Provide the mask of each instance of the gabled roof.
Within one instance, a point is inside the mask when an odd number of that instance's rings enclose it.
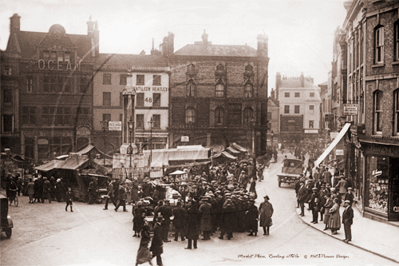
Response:
[[[220,45],[204,44],[189,44],[180,49],[173,54],[178,55],[201,56],[230,56],[235,57],[239,56],[248,57],[257,57],[257,50],[249,46],[245,45]]]
[[[101,65],[105,62],[107,62],[103,65],[109,68],[129,69],[135,66],[140,67],[168,67],[168,63],[165,57],[158,55],[145,55],[123,54],[100,54],[97,60],[97,65]]]

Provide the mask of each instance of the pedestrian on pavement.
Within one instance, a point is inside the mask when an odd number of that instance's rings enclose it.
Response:
[[[182,208],[181,204],[182,205],[180,201],[178,201],[176,205],[176,209],[175,207],[172,212],[174,217],[173,221],[174,229],[175,227],[174,241],[178,241],[178,237],[180,233],[181,241],[183,241],[185,240],[185,231],[186,215],[186,211]]]
[[[325,196],[326,201],[324,205],[323,206],[324,216],[324,220],[325,228],[322,230],[327,230],[329,227],[329,223],[331,215],[330,212],[331,207],[332,209],[333,204],[333,200],[331,198],[331,194],[329,193],[328,192]]]
[[[173,215],[171,205],[170,207],[170,202],[169,200],[165,200],[164,202],[165,204],[161,207],[159,208],[159,212],[160,214],[163,218],[164,219],[162,223],[163,235],[162,239],[164,243],[165,242],[171,242],[168,238],[169,230],[171,221],[170,219]]]
[[[327,166],[322,174],[322,178],[324,183],[327,184],[327,183],[330,184],[331,187],[331,178],[332,176],[330,172],[329,171],[328,167]]]
[[[199,237],[199,222],[200,214],[198,208],[198,203],[193,199],[192,199],[188,201],[187,206],[186,214],[187,214],[186,236],[188,240],[188,244],[186,248],[187,249],[192,249],[192,244],[195,250],[197,247],[197,241]]]
[[[296,195],[297,201],[297,207],[295,208],[299,208],[299,201],[298,192],[301,187],[301,180],[303,184],[303,182],[302,177],[303,179],[303,174],[300,174],[300,175],[299,179],[295,182],[294,187]]]
[[[125,212],[127,211],[126,208],[126,197],[124,185],[120,185],[119,187],[118,196],[119,201],[117,205],[114,210],[117,212],[117,211],[121,205],[123,207],[123,211]]]
[[[223,206],[222,223],[221,230],[221,234],[219,238],[219,239],[223,239],[224,234],[228,235],[227,236],[228,241],[229,240],[234,237],[233,236],[233,232],[235,225],[235,215],[236,209],[231,198],[227,198],[224,203]],[[225,196],[230,196],[228,194],[232,195],[229,193]]]
[[[351,227],[351,226],[353,222],[354,213],[349,200],[345,200],[347,201],[344,201],[344,207],[345,209],[342,215],[342,222],[344,225],[345,238],[344,242],[347,243],[352,240]]]
[[[255,204],[255,200],[251,199],[250,201],[249,199],[249,205],[248,209],[245,213],[248,227],[249,232],[248,236],[257,236],[258,228],[258,221],[259,213],[258,209]]]
[[[268,195],[264,196],[264,202],[261,203],[259,207],[260,217],[260,226],[263,227],[264,235],[269,235],[269,229],[271,225],[272,227],[272,216],[274,211],[273,208],[272,204],[269,201],[270,199]]]
[[[318,193],[318,189],[315,187],[313,187],[312,190],[312,194],[310,199],[308,203],[309,205],[309,207],[312,212],[312,218],[313,216],[311,223],[315,223],[314,224],[318,223],[318,219],[319,203],[320,202]]]
[[[319,207],[320,217],[320,221],[323,221],[324,210],[324,206],[326,202],[326,200],[325,195],[329,192],[325,189],[325,185],[324,184],[320,186],[320,190],[318,196],[319,194]]]
[[[344,201],[345,194],[347,193],[348,183],[343,175],[341,178],[337,185],[335,187],[336,191],[337,189],[341,200],[342,201]]]
[[[68,187],[68,191],[66,193],[66,198],[65,196],[66,202],[65,212],[66,210],[67,212],[67,207],[70,206],[70,209],[72,213],[73,211],[72,207],[73,203],[73,194],[71,188],[72,187]]]
[[[344,197],[344,201],[349,200],[350,204],[351,207],[352,205],[354,200],[354,196],[352,192],[352,187],[349,187],[347,192]]]
[[[156,219],[156,223],[154,227],[154,232],[150,250],[152,253],[152,258],[156,257],[157,264],[158,266],[162,266],[163,265],[162,261],[161,254],[163,254],[163,248],[162,231],[162,227],[163,217],[159,215]]]
[[[49,180],[47,180],[47,177],[44,177],[43,188],[42,201],[44,204],[44,200],[47,198],[49,201],[50,204],[51,202],[51,184]]]
[[[135,232],[133,236],[134,237],[140,237],[140,233],[143,229],[145,222],[145,210],[142,205],[142,203],[143,202],[139,201],[135,204],[138,206],[132,208],[133,212],[133,217],[134,215],[133,222],[133,231]]]
[[[34,190],[34,181],[33,183],[32,179],[31,177],[27,186],[27,193],[29,197],[29,203],[33,203]]]
[[[298,191],[298,199],[299,205],[301,209],[300,217],[301,216],[305,216],[304,211],[304,204],[305,204],[308,193],[308,190],[304,183],[304,181],[300,181],[300,187]]]
[[[329,225],[328,225],[331,230],[331,233],[334,235],[338,233],[336,232],[340,229],[341,225],[341,222],[339,210],[340,206],[338,203],[338,199],[336,198],[334,201],[333,207],[329,210],[331,216],[330,218]]]
[[[116,207],[116,205],[115,201],[114,196],[113,181],[109,182],[111,181],[107,180],[107,194],[106,196],[104,210],[108,210],[108,205],[110,198],[115,207]]]
[[[152,266],[152,255],[148,248],[148,244],[149,244],[151,239],[149,230],[150,230],[148,225],[144,225],[143,228],[140,243],[139,249],[137,253],[136,262],[136,266],[147,262]]]
[[[212,209],[212,205],[209,202],[209,197],[205,195],[202,199],[203,203],[200,206],[199,211],[201,216],[200,221],[200,229],[203,233],[203,240],[210,240],[210,235],[212,231],[213,224],[212,223],[212,217],[211,213]]]

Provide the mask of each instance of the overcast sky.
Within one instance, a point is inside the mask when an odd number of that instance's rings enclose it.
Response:
[[[209,35],[208,39],[213,44],[248,45],[256,49],[257,34],[266,34],[269,39],[269,90],[275,87],[276,71],[286,76],[300,76],[301,71],[306,76],[314,77],[316,85],[327,81],[331,67],[334,30],[343,23],[346,13],[341,0],[181,0],[0,0],[0,49],[6,49],[9,32],[9,19],[15,12],[21,16],[21,30],[30,31],[47,32],[52,24],[61,24],[69,34],[86,34],[89,17],[98,22],[100,34],[100,53],[130,53],[137,54],[144,50],[148,54],[152,46],[153,37],[156,49],[170,31],[175,34],[175,51],[188,44],[200,41],[204,28]]]

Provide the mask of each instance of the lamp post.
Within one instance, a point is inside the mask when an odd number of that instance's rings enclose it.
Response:
[[[106,130],[108,127],[108,121],[106,120],[102,121],[100,121],[101,126],[103,131],[103,136],[104,146],[103,163],[104,168],[105,166],[105,154],[106,138]]]
[[[255,131],[256,121],[255,117],[252,117],[250,121],[251,129],[251,136],[252,152],[255,157]]]
[[[273,139],[274,133],[272,129],[271,132],[271,143],[272,149],[274,146]]]
[[[150,163],[150,167],[151,169],[152,157],[152,130],[154,122],[153,117],[152,115],[150,121],[147,122],[150,124],[150,161],[149,159]]]
[[[130,162],[129,166],[130,168],[132,167],[132,163],[131,161],[133,152],[132,141],[131,139],[133,130],[134,128],[134,122],[131,116],[130,119],[128,122],[129,138],[129,146],[127,150],[127,154],[131,155],[130,156]]]

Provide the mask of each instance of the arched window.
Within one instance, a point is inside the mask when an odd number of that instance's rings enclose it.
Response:
[[[194,97],[195,95],[195,84],[191,79],[187,84],[186,93],[187,97]]]
[[[395,53],[394,61],[399,61],[399,20],[395,22],[394,27],[394,55]]]
[[[215,94],[217,94],[214,96],[219,97],[224,97],[224,84],[220,82],[216,85],[216,92]]]
[[[244,113],[243,118],[244,119],[243,124],[249,126],[251,125],[251,121],[253,118],[253,112],[252,108],[248,107],[244,109]]]
[[[252,98],[253,96],[253,85],[249,83],[247,83],[244,87],[244,98]]]
[[[373,104],[373,108],[374,116],[373,114],[374,122],[373,120],[374,128],[374,134],[381,134],[382,132],[382,104],[383,92],[381,91],[375,91],[373,97],[374,95],[373,100],[374,100]]]
[[[245,66],[245,71],[248,72],[252,72],[253,71],[253,67],[252,66],[248,64],[249,65]]]
[[[196,123],[195,122],[195,109],[191,107],[186,109],[186,124]]]
[[[394,92],[394,100],[393,98],[394,106],[394,135],[399,135],[399,89],[396,89]]]
[[[187,72],[191,73],[195,72],[195,66],[192,64],[191,64],[187,66]]]
[[[215,110],[215,124],[218,125],[223,125],[224,121],[224,109],[220,107],[217,107]]]
[[[379,63],[383,63],[384,59],[384,27],[382,26],[377,26],[374,30],[374,36],[375,40],[374,42],[375,52],[374,56],[375,60],[374,60],[376,64]]]
[[[224,71],[224,66],[221,64],[219,64],[216,69],[218,71]]]

